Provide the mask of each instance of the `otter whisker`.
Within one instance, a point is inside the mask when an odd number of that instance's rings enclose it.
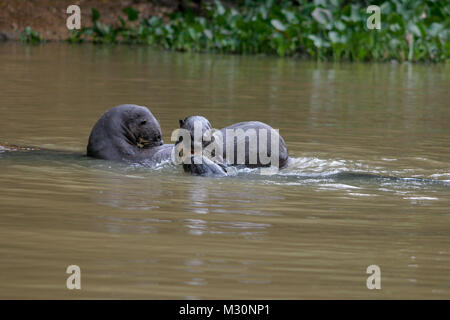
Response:
[[[129,128],[124,125],[121,125],[122,130],[124,131],[124,135],[129,143],[133,145],[137,144],[137,140],[135,135]]]

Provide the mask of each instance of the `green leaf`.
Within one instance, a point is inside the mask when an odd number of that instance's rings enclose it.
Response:
[[[174,32],[173,28],[169,25],[165,25],[164,27],[166,31],[170,34],[173,34]]]
[[[332,19],[332,15],[329,10],[324,9],[320,8],[315,8],[313,12],[311,14],[314,19],[321,24],[325,24],[329,23]]]
[[[342,31],[346,29],[346,25],[341,21],[339,20],[335,22],[335,26],[337,30]]]
[[[149,25],[151,26],[155,26],[160,24],[161,23],[161,19],[160,18],[156,16],[152,16],[148,21]]]
[[[220,1],[216,0],[215,3],[217,8],[217,12],[220,16],[225,14],[226,11],[224,7]]]
[[[135,21],[137,20],[139,16],[139,12],[136,10],[130,7],[127,7],[123,9],[123,12],[126,14],[129,21]]]
[[[330,0],[330,4],[335,8],[339,7],[341,3],[341,0]]]
[[[355,22],[359,22],[361,19],[360,10],[360,6],[358,5],[351,5],[351,21]]]
[[[99,20],[100,16],[100,14],[98,10],[94,8],[91,9],[92,18],[92,22],[94,22],[94,23]]]
[[[295,14],[291,11],[283,9],[282,11],[286,19],[289,24],[298,24],[299,21],[298,20]]]
[[[309,35],[308,38],[313,41],[315,46],[319,48],[323,46],[324,42],[321,38],[315,35]]]
[[[280,31],[286,31],[286,28],[281,21],[274,19],[272,21],[271,19],[271,23],[274,28]]]
[[[389,28],[392,32],[396,32],[400,30],[401,30],[401,26],[397,23],[393,23],[395,24],[391,24],[390,23]]]
[[[195,40],[196,38],[197,40],[197,35],[194,29],[190,27],[189,29],[188,27],[188,32],[191,38]]]
[[[431,37],[435,37],[445,28],[441,25],[443,24],[438,23],[434,22],[436,23],[432,23],[428,31],[428,33]]]
[[[381,12],[382,14],[386,14],[386,15],[391,13],[392,10],[390,2],[387,1],[383,3],[380,7]]]
[[[408,30],[413,34],[418,37],[421,37],[421,33],[419,28],[416,24],[410,23],[408,26]]]
[[[326,0],[314,0],[313,2],[315,6],[327,6],[327,4],[328,4]]]
[[[337,43],[341,42],[341,41],[340,37],[338,33],[334,31],[330,31],[329,34],[328,33],[330,39],[332,43]]]
[[[208,39],[211,40],[213,38],[213,34],[212,33],[209,29],[205,29],[203,32]]]

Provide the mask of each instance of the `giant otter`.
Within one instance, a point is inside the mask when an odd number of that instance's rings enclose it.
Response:
[[[160,125],[154,116],[146,107],[130,104],[123,104],[115,107],[105,112],[96,123],[91,132],[87,148],[87,156],[108,160],[157,163],[170,159],[171,153],[173,148],[172,144],[163,144]]]
[[[190,116],[183,120],[180,120],[180,128],[184,129],[190,141],[190,145],[186,145],[185,136],[180,134],[175,146],[175,154],[178,158],[178,163],[183,163],[184,171],[199,175],[217,175],[222,176],[227,174],[227,166],[243,166],[253,168],[274,166],[278,168],[284,168],[289,163],[289,157],[287,147],[283,138],[273,128],[266,124],[258,121],[240,122],[214,132],[210,123],[207,119],[201,116]],[[272,151],[272,142],[278,148],[278,152]],[[234,139],[227,147],[227,139]],[[183,154],[186,149],[189,150],[187,155]],[[194,132],[198,129],[198,133]]]

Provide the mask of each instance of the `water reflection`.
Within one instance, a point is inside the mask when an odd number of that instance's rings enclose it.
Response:
[[[185,219],[185,227],[188,229],[188,233],[192,235],[203,235],[207,234],[214,235],[214,234],[221,235],[228,235],[239,236],[247,238],[251,238],[256,236],[260,237],[267,234],[271,225],[269,224],[254,223],[242,221],[207,221],[199,219]]]

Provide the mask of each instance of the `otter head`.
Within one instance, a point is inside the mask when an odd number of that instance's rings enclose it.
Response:
[[[205,117],[199,116],[189,116],[183,120],[179,120],[180,128],[188,131],[190,135],[191,145],[191,154],[194,154],[194,150],[201,150],[205,149],[208,145],[214,141],[214,137],[211,135],[212,131],[212,127],[209,121]],[[177,143],[182,141],[178,140]]]
[[[197,175],[205,175],[226,176],[226,167],[221,163],[217,163],[208,157],[214,157],[214,151],[210,154],[207,153],[209,144],[214,143],[214,139],[212,127],[209,121],[205,118],[201,116],[191,116],[179,121],[180,129],[183,129],[185,134],[179,136],[175,145],[175,150],[183,166],[184,171]],[[185,150],[189,150],[188,154],[184,154]]]
[[[160,146],[164,143],[161,136],[161,129],[157,120],[147,108],[139,106],[133,106],[132,108],[128,108],[121,113],[121,125],[120,123],[121,133],[129,144],[141,148],[150,148]]]
[[[87,148],[87,155],[92,157],[109,160],[124,160],[135,159],[136,155],[140,150],[160,146],[164,143],[161,138],[161,129],[159,123],[149,110],[145,107],[131,104],[123,104],[115,107],[105,112],[99,119],[94,126],[89,137],[89,142]]]

